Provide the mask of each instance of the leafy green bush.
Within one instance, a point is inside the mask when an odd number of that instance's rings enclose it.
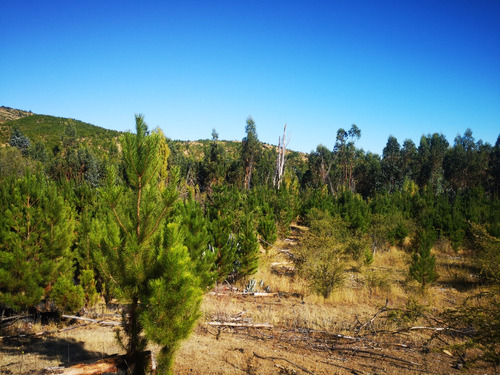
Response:
[[[343,283],[345,266],[345,239],[348,233],[345,223],[340,219],[336,217],[332,218],[329,214],[319,210],[313,209],[308,216],[308,220],[310,223],[310,229],[296,250],[297,259],[296,260],[298,270],[300,274],[309,284],[311,289],[316,293],[326,298],[330,295],[332,291]]]
[[[342,252],[333,250],[329,252],[326,248],[327,251],[312,261],[308,262],[302,269],[302,274],[308,281],[312,290],[327,299],[332,292],[332,291],[343,284],[344,278],[345,264],[342,256]]]
[[[252,275],[257,271],[259,258],[259,248],[258,241],[252,221],[251,215],[247,214],[242,220],[239,230],[238,237],[238,244],[236,254],[236,266],[234,271],[235,273],[235,279],[237,279]]]
[[[404,220],[400,219],[397,223],[395,227],[392,231],[392,237],[397,245],[402,246],[405,239],[409,234],[409,229],[408,225]]]
[[[426,311],[426,307],[420,303],[417,299],[413,297],[409,297],[405,305],[405,308],[401,309],[393,309],[389,311],[388,317],[392,320],[398,322],[402,322],[406,323],[413,324],[420,318],[423,316]]]
[[[373,254],[370,250],[370,244],[368,238],[364,237],[356,236],[352,236],[347,240],[346,247],[346,253],[350,255],[353,259],[358,260],[365,254],[365,260],[367,260],[366,255],[370,253],[373,259]]]

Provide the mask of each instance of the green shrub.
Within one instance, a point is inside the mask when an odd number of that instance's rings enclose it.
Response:
[[[97,292],[95,279],[94,278],[94,271],[90,269],[85,269],[81,271],[80,280],[81,285],[84,291],[85,306],[89,307],[93,306],[98,302],[99,298],[99,293]]]
[[[343,283],[345,266],[345,242],[348,231],[344,222],[340,219],[336,217],[332,217],[327,213],[314,209],[308,216],[308,220],[310,223],[310,229],[297,248],[296,253],[297,258],[296,262],[299,273],[309,284],[312,291],[326,298],[330,295],[332,291]]]
[[[400,246],[402,246],[405,239],[409,234],[409,228],[407,224],[404,220],[400,219],[397,223],[395,228],[393,230],[392,236],[394,239],[396,244]]]
[[[469,364],[473,365],[478,361],[485,361],[494,366],[500,366],[500,357],[498,354],[498,350],[500,343],[500,303],[498,295],[498,289],[493,289],[493,291],[484,293],[467,298],[462,305],[456,309],[448,310],[442,314],[447,326],[458,331],[467,332],[467,334],[461,342],[453,345],[453,349],[457,350],[461,355],[462,360],[467,358]]]
[[[275,222],[273,218],[269,216],[262,218],[259,223],[258,232],[260,235],[262,240],[262,244],[265,250],[267,250],[276,242],[277,238],[277,227]]]
[[[75,285],[71,279],[64,277],[60,277],[53,286],[51,290],[50,297],[57,309],[63,312],[75,312],[81,309],[84,305],[85,293],[83,287],[80,285]]]
[[[359,237],[353,236],[348,239],[346,246],[346,253],[352,256],[353,259],[358,260],[364,255],[366,256],[367,253],[371,253],[373,261],[373,254],[370,250],[370,245],[368,239],[365,237]]]
[[[317,258],[312,262],[308,262],[306,266],[302,269],[303,276],[307,279],[312,290],[327,299],[332,292],[332,291],[343,284],[344,278],[345,265],[342,257],[342,253],[337,251],[327,251],[324,256]]]
[[[391,286],[389,278],[389,274],[386,272],[373,270],[369,270],[366,274],[366,284],[371,292],[376,289],[381,290],[379,291],[389,292]]]
[[[363,263],[366,265],[370,265],[373,263],[374,259],[374,255],[373,251],[369,248],[365,248],[363,260]]]

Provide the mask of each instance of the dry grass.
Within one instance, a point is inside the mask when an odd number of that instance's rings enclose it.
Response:
[[[7,339],[2,340],[0,348],[0,374],[24,374],[34,370],[38,370],[49,367],[66,366],[86,360],[97,360],[111,354],[120,352],[120,348],[116,342],[111,328],[92,325],[77,329],[40,337],[30,337]],[[34,323],[28,330],[33,333],[50,330],[57,330],[57,326],[42,326]]]
[[[361,266],[354,262],[348,264],[345,284],[327,299],[310,293],[307,283],[298,276],[281,276],[272,272],[272,263],[289,261],[288,257],[277,249],[290,248],[293,252],[293,242],[279,241],[275,247],[262,255],[259,270],[254,276],[259,290],[269,287],[272,292],[283,292],[269,297],[245,296],[219,287],[214,294],[206,295],[202,304],[203,316],[190,338],[182,343],[176,357],[174,370],[176,374],[304,374],[301,368],[316,374],[349,373],[382,373],[393,374],[423,372],[432,373],[451,373],[458,359],[453,352],[449,355],[441,352],[438,340],[431,340],[429,332],[420,332],[396,334],[392,332],[401,327],[402,322],[389,319],[389,313],[384,313],[360,331],[361,324],[369,322],[384,306],[387,300],[389,309],[414,309],[431,314],[459,304],[467,297],[480,291],[482,287],[474,276],[475,270],[467,253],[456,253],[444,244],[436,247],[437,269],[440,279],[425,292],[421,292],[417,283],[408,280],[409,254],[395,247],[385,252],[378,252],[370,266]],[[76,361],[95,359],[121,351],[115,341],[112,328],[93,325],[37,339],[19,339],[2,341],[0,348],[0,374],[21,374],[51,366],[67,365]],[[207,326],[208,321],[234,321],[235,316],[248,323],[272,323],[273,329],[241,329]],[[28,327],[18,326],[16,330],[47,331],[47,327],[34,326]],[[337,335],[364,337],[360,341],[346,340]],[[428,323],[417,316],[411,324]],[[477,369],[477,373],[489,373],[492,368]],[[396,358],[392,360],[378,356],[372,352]],[[245,281],[237,285],[240,291],[245,287]],[[419,366],[406,363],[397,358],[417,363]],[[373,354],[354,353],[354,349]],[[374,331],[375,327],[381,328],[379,334]],[[344,353],[334,348],[345,348]]]

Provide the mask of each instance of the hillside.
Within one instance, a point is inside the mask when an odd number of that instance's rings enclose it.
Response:
[[[78,140],[93,138],[94,142],[98,140],[97,144],[101,143],[105,140],[110,140],[118,136],[119,132],[103,128],[77,120],[66,118],[57,117],[45,115],[32,114],[2,123],[0,126],[0,143],[5,144],[9,139],[12,128],[16,127],[26,136],[31,140],[44,143],[47,147],[51,148],[61,141],[61,136],[64,132],[67,126],[74,126]],[[27,113],[19,110],[13,110],[22,113]]]
[[[8,107],[4,106],[0,106],[0,123],[2,123],[33,115],[34,114],[30,111],[25,111]]]
[[[101,149],[108,149],[112,140],[116,140],[121,133],[118,131],[106,129],[102,127],[80,121],[75,119],[45,115],[35,114],[29,111],[2,106],[0,110],[0,145],[4,145],[9,141],[12,129],[16,127],[33,142],[39,142],[45,145],[46,149],[50,150],[60,143],[62,134],[69,125],[75,127],[77,139],[92,148]],[[169,143],[174,159],[183,158],[197,162],[203,160],[204,154],[208,148],[211,141],[206,138],[194,141],[170,140]],[[228,156],[237,159],[241,142],[220,140],[220,143]],[[306,154],[297,152],[291,151],[290,160],[306,162]],[[276,145],[262,144],[265,150],[275,149]]]

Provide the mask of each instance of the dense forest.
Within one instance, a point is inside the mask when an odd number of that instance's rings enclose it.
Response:
[[[321,145],[308,154],[286,150],[285,130],[278,146],[260,143],[255,122],[249,117],[242,128],[242,142],[222,142],[214,128],[208,141],[184,142],[171,140],[159,129],[149,129],[142,116],[136,116],[135,131],[120,134],[74,120],[32,115],[0,124],[3,145],[0,149],[0,304],[2,315],[39,309],[72,312],[91,307],[100,299],[127,302],[122,343],[131,356],[141,352],[149,340],[162,346],[159,363],[165,372],[170,368],[179,340],[187,336],[198,318],[202,296],[218,282],[245,283],[258,268],[260,254],[289,233],[291,223],[297,222],[309,228],[296,253],[297,273],[309,284],[311,292],[327,298],[341,286],[346,263],[365,265],[394,245],[411,254],[407,275],[418,283],[422,291],[438,279],[433,248],[436,241],[445,242],[455,251],[470,249],[478,276],[485,285],[499,286],[500,272],[500,135],[494,145],[475,139],[470,128],[450,142],[441,133],[423,135],[418,143],[389,136],[381,156],[355,147],[363,132],[356,125],[336,131],[333,150]]]

